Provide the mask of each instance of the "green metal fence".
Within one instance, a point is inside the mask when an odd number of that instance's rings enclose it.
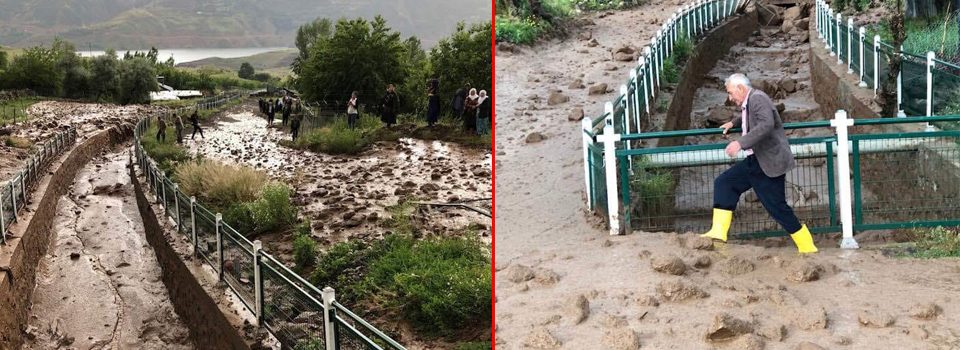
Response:
[[[135,147],[136,163],[159,204],[164,207],[164,215],[169,218],[193,245],[195,254],[212,267],[241,302],[278,341],[283,349],[305,348],[310,349],[392,349],[405,350],[402,346],[336,301],[334,289],[326,288],[321,291],[264,251],[258,241],[251,242],[242,234],[223,221],[220,213],[214,213],[178,188],[146,153],[139,141],[155,117],[146,117],[139,121],[135,130]],[[241,92],[200,103],[194,107],[175,110],[179,112],[203,108],[217,108],[244,96]]]
[[[6,244],[6,234],[17,220],[19,211],[23,209],[27,200],[28,192],[34,188],[42,177],[43,171],[48,166],[66,150],[73,146],[76,140],[77,134],[75,127],[71,127],[46,140],[42,144],[38,145],[36,151],[28,157],[19,171],[15,173],[14,177],[0,187],[0,243]]]

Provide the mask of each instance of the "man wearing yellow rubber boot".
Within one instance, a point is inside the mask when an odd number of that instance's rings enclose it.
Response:
[[[737,73],[730,76],[725,84],[729,99],[741,106],[742,115],[721,126],[725,136],[731,128],[741,127],[743,136],[727,145],[725,151],[728,156],[734,157],[742,150],[747,156],[745,160],[739,162],[716,178],[714,184],[714,204],[712,229],[701,236],[726,241],[733,214],[742,193],[753,188],[765,209],[791,236],[800,253],[814,253],[818,251],[807,227],[801,223],[785,200],[785,174],[796,167],[796,163],[786,138],[781,119],[769,96],[760,90],[751,88],[750,81],[745,75]]]

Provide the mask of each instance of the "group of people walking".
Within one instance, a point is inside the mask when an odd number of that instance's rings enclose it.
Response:
[[[259,108],[261,113],[267,116],[267,127],[272,127],[274,123],[275,117],[278,112],[282,115],[282,126],[286,126],[289,123],[293,141],[297,140],[302,120],[303,107],[299,98],[293,98],[289,96],[285,96],[281,98],[265,100],[263,98],[259,99]]]
[[[486,90],[480,90],[479,92],[468,83],[456,92],[451,102],[451,106],[457,115],[463,121],[465,130],[476,132],[479,136],[485,134],[491,131],[492,125],[492,101],[488,96]]]
[[[174,113],[171,118],[171,122],[174,124],[176,131],[177,143],[182,145],[183,141],[184,124],[181,117]],[[202,129],[200,125],[200,119],[196,109],[188,119],[193,128],[193,132],[191,140],[195,139],[197,133],[200,133],[202,139],[204,137]],[[157,136],[157,141],[161,143],[165,142],[166,131],[167,125],[162,115],[158,115],[157,120],[157,125],[158,129]]]

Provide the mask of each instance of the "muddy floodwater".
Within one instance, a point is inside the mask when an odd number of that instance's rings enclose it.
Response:
[[[70,192],[59,201],[55,226],[56,234],[47,255],[40,263],[30,320],[26,332],[24,349],[194,349],[187,329],[175,312],[161,278],[161,271],[152,248],[147,242],[128,171],[128,153],[124,148],[96,158],[79,172]]]
[[[405,198],[413,198],[427,202],[459,202],[486,199],[469,204],[488,210],[492,209],[492,165],[490,152],[462,148],[452,143],[404,138],[397,142],[380,142],[360,155],[338,156],[293,149],[278,144],[291,136],[277,120],[272,128],[267,128],[266,120],[257,115],[255,104],[250,103],[230,110],[204,129],[205,139],[198,134],[196,140],[189,137],[184,141],[192,154],[229,163],[247,165],[266,171],[272,178],[290,183],[295,191],[293,198],[303,216],[312,220],[314,237],[324,243],[335,243],[349,238],[376,239],[387,231],[378,221],[387,214],[387,207],[395,205]],[[472,227],[488,242],[493,220],[472,211],[456,208],[434,208],[426,211],[423,223],[426,232],[452,232]],[[283,254],[290,250],[284,239],[264,237],[264,245]],[[193,129],[188,127],[188,136]]]

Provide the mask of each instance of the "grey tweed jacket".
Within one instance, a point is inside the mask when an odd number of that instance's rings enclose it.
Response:
[[[770,177],[780,177],[796,167],[796,163],[788,143],[780,116],[769,96],[759,89],[752,89],[747,98],[747,116],[748,120],[746,133],[738,141],[743,149],[752,149],[764,174]],[[732,122],[735,127],[741,127],[742,123],[741,116],[737,116]]]

